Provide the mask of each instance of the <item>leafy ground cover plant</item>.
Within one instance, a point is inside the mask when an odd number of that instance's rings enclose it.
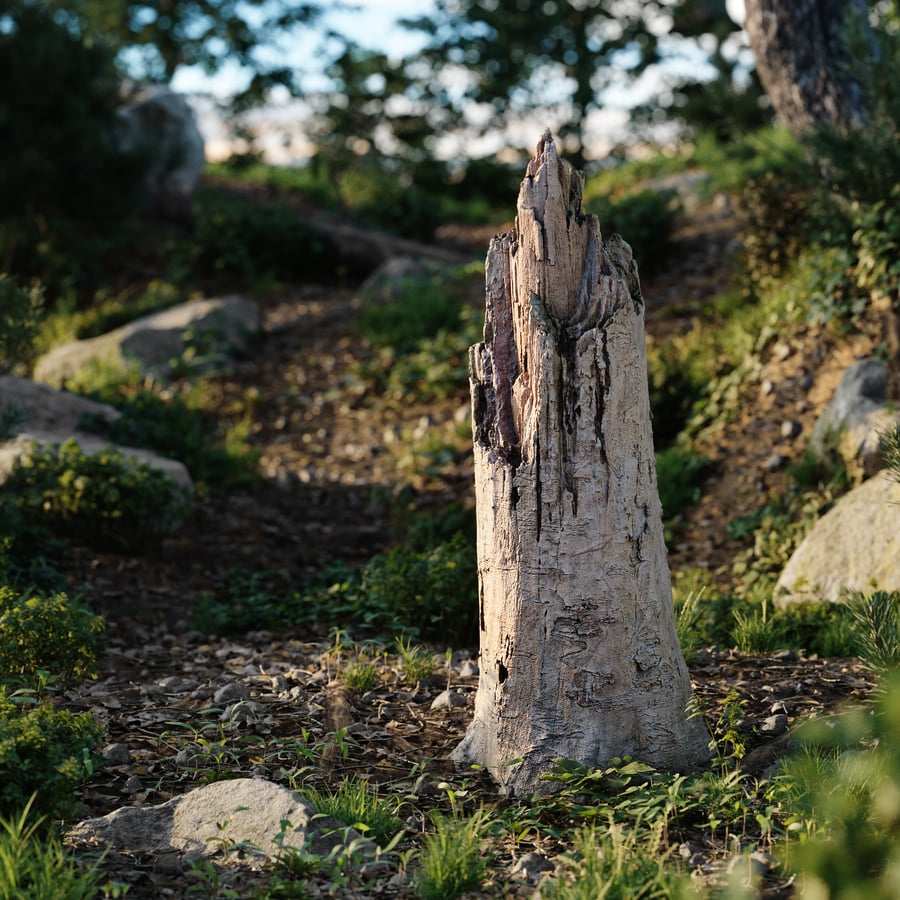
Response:
[[[129,462],[121,451],[109,447],[93,455],[85,454],[74,440],[70,439],[58,447],[32,445],[16,464],[5,484],[22,516],[50,532],[84,541],[94,546],[139,552],[155,547],[176,522],[185,515],[188,505],[184,492],[168,476],[144,463]]]
[[[49,673],[64,686],[91,676],[94,672],[97,656],[100,650],[104,620],[64,593],[52,595],[32,594],[21,595],[9,586],[0,587],[0,681],[8,684],[20,682],[33,683],[42,671]]]
[[[247,408],[237,411],[237,417],[212,413],[213,398],[205,393],[200,383],[196,382],[184,391],[176,391],[135,375],[105,379],[102,387],[81,391],[102,402],[107,402],[119,409],[121,417],[111,424],[104,420],[84,418],[81,426],[104,435],[121,445],[145,447],[185,463],[200,490],[216,485],[238,489],[254,486],[258,480],[258,453],[248,445],[249,417],[254,398],[249,398]]]
[[[29,804],[37,812],[54,819],[71,814],[75,804],[75,789],[93,770],[92,754],[101,742],[101,731],[89,714],[74,715],[64,710],[57,710],[50,702],[26,703],[34,696],[9,693],[0,685],[0,816],[15,816]]]
[[[191,234],[171,241],[162,249],[162,262],[172,282],[187,287],[241,283],[248,286],[264,287],[278,281],[307,280],[326,282],[334,280],[336,274],[346,269],[337,248],[328,236],[304,222],[298,211],[283,202],[257,202],[216,186],[199,189],[194,199],[194,224]]]

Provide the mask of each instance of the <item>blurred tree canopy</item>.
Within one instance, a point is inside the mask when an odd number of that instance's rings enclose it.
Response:
[[[285,49],[278,46],[296,27],[311,25],[320,13],[321,1],[301,2],[297,0],[42,0],[58,21],[79,32],[88,41],[100,40],[114,51],[120,64],[126,72],[139,80],[168,83],[180,67],[200,66],[206,74],[214,74],[227,64],[240,66],[250,75],[249,82],[236,99],[243,106],[264,102],[271,87],[282,84],[297,93],[296,70],[285,62]]]
[[[663,113],[699,125],[730,123],[730,130],[740,129],[739,113],[754,126],[761,122],[758,85],[747,76],[744,88],[736,87],[737,57],[728,55],[729,43],[741,30],[728,16],[724,0],[495,0],[437,0],[434,13],[404,22],[407,27],[427,34],[429,43],[419,61],[428,64],[420,83],[432,102],[459,122],[466,120],[466,109],[480,104],[485,131],[533,110],[543,112],[563,142],[568,156],[577,164],[584,163],[586,118],[606,104],[611,89],[633,90],[639,79],[653,67],[662,85],[652,101],[639,106],[636,118],[646,124],[658,124]],[[681,55],[687,62],[666,74],[661,64]],[[739,96],[744,100],[738,109],[734,103]]]

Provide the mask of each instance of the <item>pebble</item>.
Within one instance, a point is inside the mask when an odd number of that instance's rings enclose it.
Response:
[[[770,471],[774,471],[782,468],[789,462],[789,458],[783,454],[773,453],[764,463],[765,468]]]
[[[244,683],[239,681],[235,681],[218,689],[213,696],[213,702],[217,705],[225,704],[237,700],[241,700],[249,698],[250,694],[249,686]]]
[[[459,671],[460,677],[468,677],[477,676],[479,673],[479,668],[476,662],[472,660],[465,660],[460,667]]]
[[[255,701],[245,700],[241,700],[225,708],[220,717],[220,721],[232,723],[252,723],[257,721],[266,713],[266,707],[262,704]]]
[[[802,430],[801,424],[797,420],[789,419],[781,423],[780,431],[782,438],[786,440],[792,440],[799,436]]]
[[[124,785],[124,790],[130,794],[135,794],[139,793],[143,790],[143,786],[140,777],[136,775],[131,775],[126,781]]]
[[[764,720],[760,728],[761,733],[773,736],[778,736],[784,733],[788,728],[788,716],[784,714],[776,714],[768,717]]]
[[[540,880],[542,873],[554,870],[554,864],[544,855],[534,852],[529,852],[520,857],[508,870],[508,877],[515,880],[522,880],[535,884]]]
[[[103,748],[101,754],[105,761],[113,765],[125,765],[131,762],[131,755],[130,751],[126,745],[121,743],[113,743]]]
[[[200,685],[198,679],[187,678],[180,676],[174,675],[162,679],[157,684],[167,692],[175,694],[182,693],[187,693],[194,690]]]
[[[445,690],[436,696],[430,705],[432,710],[465,706],[467,702],[465,697],[459,693],[451,690]]]

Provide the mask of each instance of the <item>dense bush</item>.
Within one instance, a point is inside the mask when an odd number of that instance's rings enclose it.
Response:
[[[619,197],[599,196],[592,199],[587,209],[598,216],[601,231],[606,237],[616,232],[629,244],[641,272],[649,273],[662,262],[667,254],[669,242],[680,208],[674,191],[641,190]]]
[[[0,356],[0,374],[6,373],[29,358],[31,350],[37,331],[38,323],[43,304],[43,292],[39,288],[23,289],[16,279],[0,273]]]
[[[118,80],[112,57],[102,42],[88,42],[52,15],[45,4],[34,2],[4,4],[4,26],[0,32],[0,196],[0,269],[41,278],[54,295],[67,286],[85,286],[98,260],[137,205],[144,164],[141,158],[124,156],[115,146],[115,112],[118,101]]]
[[[93,673],[104,624],[102,619],[62,592],[48,597],[41,594],[22,595],[9,587],[0,587],[0,682],[33,681],[41,670],[46,671],[63,684],[84,679]]]
[[[57,447],[34,445],[17,463],[4,486],[4,491],[14,498],[16,508],[26,521],[59,535],[77,539],[96,547],[139,552],[155,548],[174,523],[184,515],[187,507],[183,490],[163,473],[143,463],[133,464],[119,450],[109,448],[93,455],[86,455],[73,439]]]
[[[257,202],[218,188],[200,188],[194,199],[194,222],[190,234],[171,240],[162,252],[162,265],[168,268],[170,279],[180,285],[217,284],[237,281],[250,286],[259,281],[332,281],[339,275],[342,265],[339,252],[329,237],[303,221],[301,214],[285,203]]]
[[[101,742],[101,731],[88,714],[73,715],[48,703],[32,706],[15,702],[0,685],[0,816],[9,816],[19,812],[25,807],[32,795],[36,796],[31,808],[37,813],[56,819],[71,814],[75,804],[75,787],[91,772],[91,755]]]

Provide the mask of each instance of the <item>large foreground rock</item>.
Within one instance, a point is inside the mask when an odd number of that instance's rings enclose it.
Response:
[[[138,362],[143,373],[163,379],[170,373],[170,361],[179,359],[188,347],[189,339],[201,345],[204,350],[226,355],[247,352],[251,340],[261,331],[261,319],[258,304],[240,295],[191,301],[136,320],[98,337],[78,341],[55,348],[36,362],[34,379],[58,387],[92,364],[107,364],[122,368],[130,362]]]
[[[900,484],[885,473],[879,473],[844,497],[815,525],[788,562],[777,583],[775,597],[776,602],[782,604],[808,599],[836,601],[846,589],[869,591],[876,589],[900,592]]]
[[[321,856],[360,837],[358,833],[333,819],[321,816],[295,792],[262,779],[243,778],[216,782],[156,806],[123,807],[100,818],[88,819],[75,826],[67,835],[67,842],[78,845],[91,844],[131,853],[162,854],[176,851],[185,858],[194,860],[213,855],[224,847],[242,844],[248,853],[259,858],[274,857],[284,848],[304,849]]]
[[[872,475],[884,466],[880,448],[881,436],[895,423],[900,420],[900,414],[888,406],[888,369],[875,359],[867,359],[856,363],[845,372],[829,403],[816,423],[811,438],[811,448],[820,460],[836,452],[846,465],[848,473],[857,483]]]
[[[0,484],[4,480],[31,443],[46,444],[61,444],[72,437],[86,454],[92,454],[114,445],[108,440],[80,429],[80,421],[84,415],[96,416],[109,423],[116,421],[121,414],[113,407],[24,379],[9,375],[0,376],[0,413],[13,416],[6,441],[0,441]],[[177,484],[192,490],[192,479],[184,464],[143,448],[117,447],[125,456],[147,464],[165,473]]]

